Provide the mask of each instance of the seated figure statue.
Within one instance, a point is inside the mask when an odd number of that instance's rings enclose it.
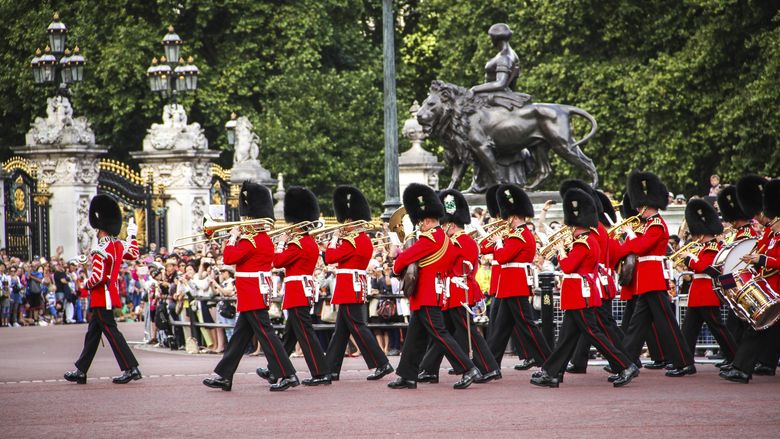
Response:
[[[497,23],[489,28],[488,33],[494,45],[500,52],[485,65],[485,83],[473,87],[469,90],[475,94],[474,99],[484,104],[501,106],[509,110],[521,107],[530,101],[530,95],[513,91],[520,71],[519,58],[509,44],[512,32],[507,24]]]

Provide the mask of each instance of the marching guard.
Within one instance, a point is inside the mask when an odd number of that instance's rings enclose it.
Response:
[[[426,350],[428,336],[443,349],[445,355],[458,374],[463,374],[460,380],[454,384],[454,389],[464,389],[470,386],[481,374],[445,327],[440,307],[444,288],[444,279],[452,262],[448,252],[450,240],[439,224],[439,218],[445,214],[442,203],[430,187],[413,182],[403,192],[403,204],[411,220],[419,229],[418,240],[407,249],[400,252],[395,260],[393,271],[399,275],[412,264],[418,264],[419,269],[414,292],[409,299],[412,313],[410,317],[406,338],[402,347],[401,358],[396,372],[399,378],[387,384],[392,389],[416,388],[420,363]]]
[[[378,380],[394,370],[365,322],[365,306],[369,284],[366,270],[373,255],[373,245],[366,233],[355,226],[346,225],[335,231],[324,253],[325,264],[339,264],[336,273],[336,282],[331,303],[339,306],[335,326],[335,330],[326,352],[326,362],[331,373],[331,380],[338,381],[347,344],[351,334],[357,344],[368,367],[376,370],[367,377],[368,380]],[[367,200],[360,190],[351,186],[338,186],[333,195],[333,205],[337,221],[341,223],[349,223],[361,220],[371,222],[371,211]],[[340,230],[346,233],[343,237]]]
[[[595,309],[588,304],[600,296],[598,285],[598,265],[600,258],[599,237],[592,230],[598,224],[598,217],[595,201],[591,195],[580,189],[573,188],[565,192],[563,199],[564,223],[571,228],[573,242],[568,252],[559,242],[557,251],[561,270],[565,273],[561,289],[561,308],[564,314],[556,347],[542,366],[541,370],[533,375],[530,382],[536,386],[557,387],[562,380],[566,365],[574,350],[581,335],[585,336],[608,360],[617,374],[609,377],[614,387],[620,387],[629,383],[639,372],[637,366],[619,349],[612,342],[602,330],[596,319]]]
[[[122,375],[112,378],[113,383],[122,384],[142,378],[137,361],[122,334],[118,329],[112,309],[116,307],[122,307],[118,289],[117,280],[123,260],[132,261],[138,258],[139,252],[136,239],[137,225],[131,221],[127,225],[127,243],[115,238],[120,232],[122,224],[121,211],[117,202],[110,195],[98,194],[91,201],[89,211],[89,225],[97,230],[98,245],[91,253],[91,272],[85,286],[90,292],[90,307],[91,315],[81,355],[75,364],[76,369],[65,373],[64,378],[68,381],[86,385],[87,373],[95,355],[102,335],[104,334],[122,371]]]
[[[223,256],[224,264],[235,265],[237,305],[238,314],[233,335],[228,343],[223,357],[214,370],[216,376],[204,379],[203,384],[209,387],[230,391],[234,374],[248,344],[252,343],[252,335],[256,336],[268,361],[268,369],[258,368],[256,373],[271,384],[270,391],[281,391],[299,384],[295,370],[270,321],[268,310],[270,302],[269,294],[273,289],[271,269],[274,255],[274,246],[263,224],[248,224],[234,227],[230,232],[230,238],[225,244]],[[247,181],[243,183],[239,196],[239,213],[243,221],[249,222],[254,219],[263,219],[274,220],[273,200],[270,191],[267,187]]]

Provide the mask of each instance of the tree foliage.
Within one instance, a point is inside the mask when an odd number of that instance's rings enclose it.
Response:
[[[573,104],[589,111],[598,120],[600,131],[584,150],[595,160],[605,187],[620,191],[630,169],[642,168],[658,172],[673,191],[699,192],[712,172],[731,180],[747,172],[775,175],[780,167],[780,121],[775,110],[780,102],[780,18],[777,1],[743,0],[501,0],[396,0],[395,4],[399,122],[407,118],[410,102],[425,99],[430,81],[437,78],[469,87],[483,80],[483,64],[495,54],[485,31],[493,22],[507,22],[515,33],[511,43],[523,62],[517,89],[531,94],[536,101]],[[222,127],[232,111],[250,118],[262,140],[261,161],[272,173],[284,172],[286,184],[309,185],[328,207],[331,190],[339,183],[353,183],[364,189],[377,210],[383,198],[382,65],[381,1],[371,0],[318,0],[272,1],[228,0],[93,0],[0,2],[0,98],[0,160],[10,156],[10,146],[22,144],[31,120],[44,114],[46,91],[33,86],[28,66],[34,49],[46,45],[45,29],[56,10],[70,29],[69,47],[78,43],[88,61],[85,81],[72,89],[75,114],[89,117],[100,144],[109,145],[111,157],[129,161],[129,151],[139,150],[147,128],[160,119],[162,104],[148,90],[144,73],[153,56],[162,55],[160,41],[169,23],[185,41],[184,56],[192,55],[201,70],[198,93],[183,99],[192,120],[203,124],[212,148],[222,149],[221,164],[228,167],[233,160]],[[574,172],[567,164],[555,162],[557,180]],[[441,147],[429,141],[427,146],[440,155]]]

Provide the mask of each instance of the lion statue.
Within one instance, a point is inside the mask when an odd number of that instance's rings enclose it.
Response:
[[[475,164],[474,177],[468,192],[482,193],[491,185],[501,183],[517,183],[529,189],[536,189],[553,173],[549,158],[549,149],[553,150],[569,163],[584,170],[593,186],[598,185],[598,175],[593,161],[582,152],[580,146],[592,138],[597,129],[597,122],[588,112],[573,106],[543,103],[527,104],[519,108],[508,109],[501,106],[490,106],[466,89],[456,85],[436,80],[432,82],[429,93],[416,116],[425,133],[443,143],[446,159],[453,169],[449,188],[458,188],[470,163]],[[578,115],[588,120],[592,129],[585,137],[577,141],[572,137],[571,115]],[[537,178],[527,186],[527,175],[535,169]]]

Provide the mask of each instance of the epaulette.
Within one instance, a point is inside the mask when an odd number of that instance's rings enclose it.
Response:
[[[462,246],[460,242],[453,236],[449,238],[450,239],[453,245],[458,246],[456,247],[462,248]]]
[[[653,226],[659,226],[663,227],[664,223],[660,217],[656,216],[647,222],[646,225],[645,229],[648,229]]]
[[[99,255],[105,259],[108,255],[107,251],[107,247],[111,240],[110,238],[105,237],[98,240],[97,246],[91,250],[90,255]]]
[[[299,236],[292,239],[287,242],[287,245],[295,245],[302,249],[302,244],[300,243],[301,237]]]
[[[354,247],[352,248],[357,248],[356,241],[355,243],[356,235],[347,235],[349,236],[345,236],[341,237],[341,239],[349,243]]]
[[[254,237],[258,234],[256,233],[243,233],[239,236],[238,240],[246,240],[250,242],[253,246],[255,248],[257,248],[256,243]]]
[[[588,236],[587,234],[583,234],[578,237],[573,241],[572,245],[580,243],[580,244],[584,244],[589,250],[590,248],[588,242],[587,243]]]
[[[720,250],[718,242],[716,240],[712,240],[712,241],[706,244],[702,251],[713,251],[717,252]]]
[[[424,237],[429,239],[435,243],[436,241],[433,235],[434,228],[429,230],[425,232],[420,232],[419,237],[420,238]]]
[[[511,238],[517,238],[521,240],[521,241],[525,243],[526,241],[524,237],[522,235],[523,228],[521,227],[517,229],[511,229],[505,234],[504,238],[508,239]]]

